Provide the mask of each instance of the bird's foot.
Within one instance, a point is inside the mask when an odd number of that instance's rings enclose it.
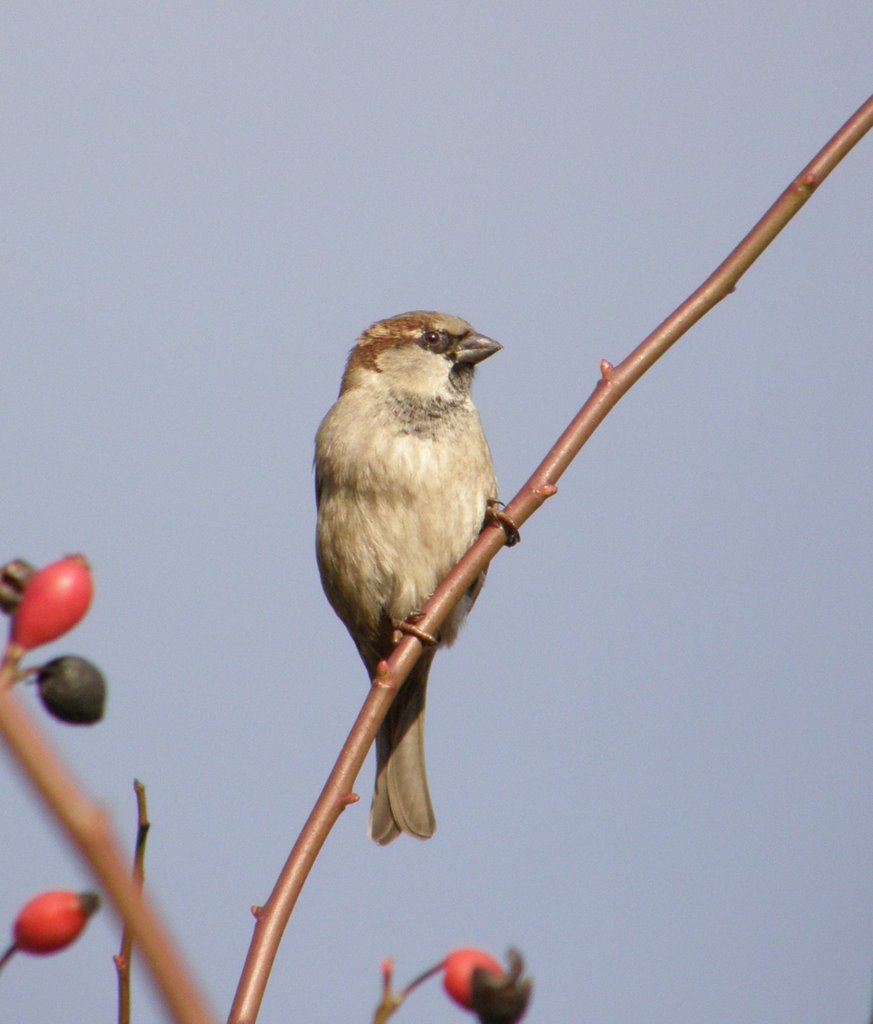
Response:
[[[521,538],[519,530],[511,517],[505,512],[503,503],[495,499],[491,499],[487,502],[486,511],[486,522],[498,524],[503,528],[506,538],[506,546],[510,547],[520,542]]]
[[[395,644],[399,643],[405,634],[415,637],[424,647],[437,646],[439,642],[438,638],[418,627],[413,620],[421,617],[413,615],[404,620],[392,619],[392,626],[393,630],[392,639]]]

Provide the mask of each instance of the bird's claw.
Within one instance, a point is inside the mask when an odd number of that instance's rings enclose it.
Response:
[[[486,509],[486,520],[490,523],[498,524],[503,528],[506,538],[506,547],[512,547],[521,541],[520,531],[511,517],[504,510],[503,503],[496,500],[489,500]]]
[[[399,643],[404,635],[409,635],[415,637],[424,647],[437,646],[440,641],[432,635],[421,629],[409,620],[395,620],[392,621],[394,644]]]

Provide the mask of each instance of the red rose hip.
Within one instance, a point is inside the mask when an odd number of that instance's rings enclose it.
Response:
[[[483,950],[472,948],[461,948],[449,953],[444,962],[444,987],[449,996],[459,1005],[466,1009],[472,1009],[472,988],[474,970],[480,968],[498,977],[504,975],[504,970],[496,960]]]
[[[19,950],[35,954],[47,954],[60,950],[74,941],[83,930],[89,918],[99,906],[99,896],[93,892],[78,893],[65,890],[43,892],[25,905],[19,913],[13,928],[14,946]]]
[[[38,570],[28,584],[12,619],[11,640],[22,648],[29,649],[53,641],[66,633],[80,621],[88,610],[93,593],[93,583],[87,559],[81,555],[72,555]]]

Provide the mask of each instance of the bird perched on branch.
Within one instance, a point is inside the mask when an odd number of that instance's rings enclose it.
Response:
[[[437,639],[415,630],[414,619],[441,580],[476,539],[498,494],[492,459],[470,392],[476,365],[502,348],[461,319],[438,312],[409,312],[375,323],[362,334],[349,356],[337,400],[320,425],[316,440],[317,556],[323,587],[330,603],[347,628],[372,679],[378,663],[392,653],[398,631],[416,633],[428,645],[393,702],[377,736],[377,772],[369,822],[370,838],[385,845],[403,832],[426,840],[436,830],[424,760],[424,713],[428,674],[438,646],[452,644],[484,581],[484,571],[443,624]]]

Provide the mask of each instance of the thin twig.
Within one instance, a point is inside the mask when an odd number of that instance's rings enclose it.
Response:
[[[141,896],[130,876],[128,865],[115,838],[106,812],[83,792],[52,746],[23,707],[16,694],[9,692],[10,674],[16,669],[13,660],[5,659],[0,670],[0,732],[19,767],[91,869],[118,913],[128,926],[172,1018],[180,1024],[212,1024],[214,1019],[185,966],[180,952],[154,910]]]
[[[621,397],[688,329],[736,287],[737,281],[808,199],[821,182],[873,126],[873,96],[842,127],[788,187],[727,258],[692,295],[617,366],[601,362],[601,378],[586,403],[515,498],[506,506],[505,513],[519,527],[555,492],[557,482],[581,448]],[[254,1024],[282,935],[307,876],[327,836],[345,806],[357,800],[351,789],[387,709],[423,649],[419,639],[406,635],[386,662],[382,663],[365,702],[320,795],[295,844],[266,904],[257,910],[254,933],[227,1024]],[[447,615],[507,540],[502,526],[497,523],[487,526],[473,546],[439,586],[415,623],[421,630],[434,636]]]
[[[126,922],[123,928],[119,953],[114,958],[118,979],[118,1024],[130,1024],[130,988],[131,966],[133,951],[133,933]],[[133,780],[137,806],[137,829],[132,877],[134,886],[138,893],[142,893],[144,878],[144,862],[146,842],[150,826],[147,809],[145,786],[138,780]]]

